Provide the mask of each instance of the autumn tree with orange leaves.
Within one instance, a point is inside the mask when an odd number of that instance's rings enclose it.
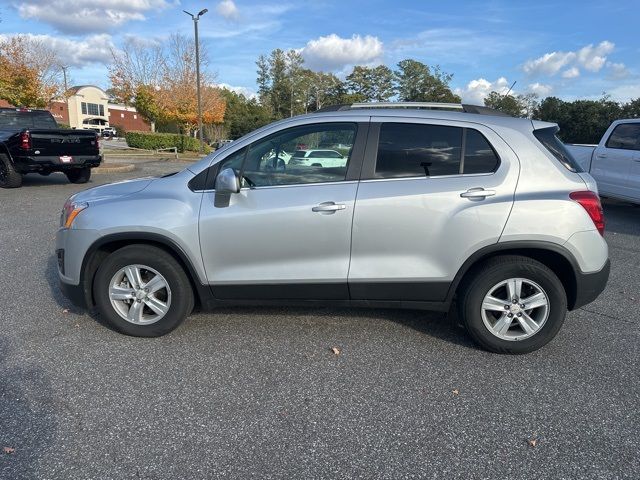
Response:
[[[17,35],[0,40],[0,98],[16,106],[43,108],[47,107],[54,98],[62,93],[61,71],[56,53],[49,45],[24,35]]]
[[[172,35],[166,44],[144,43],[134,40],[128,40],[120,51],[112,51],[114,60],[109,69],[109,74],[113,91],[119,101],[135,106],[139,113],[150,122],[176,123],[184,133],[193,134],[197,127],[197,101],[195,55],[195,46],[193,41],[187,40],[183,35]],[[206,72],[207,60],[206,54],[201,50],[201,87],[203,122],[205,126],[220,123],[224,120],[225,103],[217,88],[213,86],[213,78]]]

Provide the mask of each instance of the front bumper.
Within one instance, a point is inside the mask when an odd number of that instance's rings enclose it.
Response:
[[[60,279],[59,283],[61,291],[65,297],[71,301],[74,305],[84,309],[88,308],[89,304],[89,298],[90,292],[85,291],[83,284],[78,285],[74,285],[67,283]]]
[[[608,258],[604,266],[600,271],[593,273],[576,273],[576,300],[572,309],[576,309],[594,301],[606,287],[610,272],[610,261]]]
[[[65,171],[76,168],[92,167],[98,167],[102,161],[102,155],[82,155],[78,156],[72,156],[73,160],[72,163],[63,163],[58,156],[31,156],[14,158],[14,165],[17,171],[21,173],[25,173],[45,171]]]

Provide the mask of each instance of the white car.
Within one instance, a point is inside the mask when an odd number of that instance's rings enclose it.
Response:
[[[640,118],[614,121],[603,136],[598,145],[567,145],[567,148],[585,172],[590,173],[596,180],[600,194],[605,197],[615,198],[633,203],[640,204]]]
[[[288,165],[303,166],[328,167],[344,167],[346,164],[347,158],[335,150],[325,149],[310,149],[306,150],[296,150],[288,161]]]

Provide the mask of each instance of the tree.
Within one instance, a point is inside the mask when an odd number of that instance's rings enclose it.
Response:
[[[136,90],[141,86],[153,87],[159,86],[166,66],[166,57],[162,45],[158,43],[145,43],[128,37],[120,50],[111,49],[112,61],[108,68],[111,87],[109,91],[115,100],[126,105],[134,105]]]
[[[534,113],[534,117],[541,120],[557,123],[560,128],[559,135],[562,140],[568,143],[581,143],[592,144],[598,142],[606,130],[613,121],[622,117],[629,104],[622,106],[605,95],[599,100],[578,100],[571,102],[566,102],[554,97],[547,97],[540,104]]]
[[[176,122],[186,133],[194,133],[198,122],[196,69],[195,58],[195,46],[194,42],[181,35],[171,35],[165,56],[165,67],[162,74],[160,87],[156,89],[155,97],[164,122]],[[212,78],[204,71],[201,75],[202,116],[204,125],[223,122],[225,105],[218,88],[212,86]],[[206,67],[206,56],[204,56],[202,65]]]
[[[626,118],[640,118],[640,97],[629,101],[628,103],[623,106],[622,111],[623,109],[622,116]]]
[[[434,102],[444,102],[459,103],[461,100],[459,96],[454,94],[449,87],[453,75],[441,71],[439,65],[432,68],[418,61],[409,59],[398,62],[398,69],[395,74],[398,95],[399,101]]]
[[[484,100],[485,106],[498,110],[515,117],[519,117],[523,115],[524,105],[518,97],[511,95],[504,95],[492,90]]]
[[[245,96],[226,89],[221,89],[221,95],[226,103],[226,107],[224,117],[224,130],[227,138],[236,139],[258,128],[267,124],[271,121],[271,114],[268,108],[262,105],[256,99],[249,99]]]
[[[134,42],[130,40],[124,45],[122,51],[113,52],[113,64],[108,68],[111,82],[110,94],[117,100],[123,103],[135,106],[141,116],[151,123],[158,122],[165,124],[176,123],[181,131],[191,134],[195,132],[197,124],[197,86],[194,42],[181,35],[173,35],[163,44]],[[220,95],[219,89],[213,86],[213,77],[205,70],[208,64],[206,50],[201,47],[201,89],[203,120],[204,125],[222,123],[224,116],[224,101]]]
[[[360,101],[377,102],[382,102],[387,101],[394,95],[394,75],[390,68],[380,65],[376,67],[355,66],[352,71],[346,78],[346,83],[351,94]]]
[[[62,92],[61,70],[56,52],[48,45],[41,41],[22,35],[17,35],[0,40],[0,98],[7,100],[11,104],[19,106],[43,108],[48,106],[52,100]]]

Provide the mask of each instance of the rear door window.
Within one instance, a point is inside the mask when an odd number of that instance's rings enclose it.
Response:
[[[619,124],[614,130],[607,141],[606,146],[608,148],[632,150],[640,150],[640,124],[628,123],[630,124]]]
[[[397,178],[423,176],[433,176],[454,175],[460,173],[462,136],[463,128],[435,125],[401,123],[382,123],[380,130],[375,176],[379,178]]]
[[[376,178],[436,177],[449,175],[494,173],[500,164],[499,157],[486,138],[479,131],[469,128],[422,124],[400,123],[383,123],[380,128],[380,132],[375,173]]]

